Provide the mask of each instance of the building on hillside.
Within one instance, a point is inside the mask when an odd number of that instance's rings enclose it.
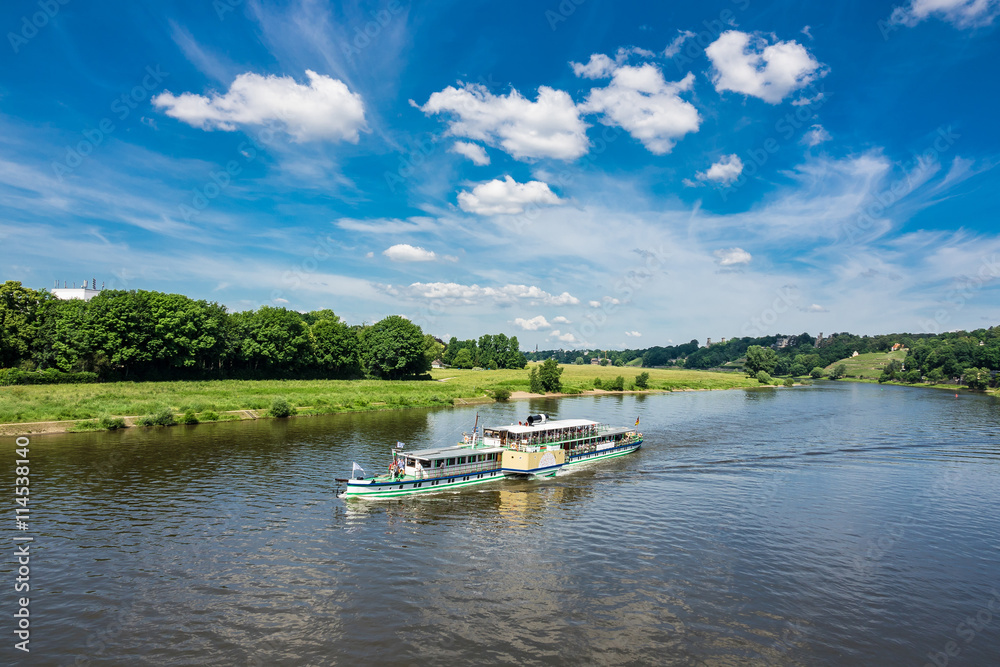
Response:
[[[96,287],[96,278],[92,280],[92,286],[88,287],[87,281],[83,282],[81,287],[77,288],[75,282],[73,287],[70,289],[64,281],[64,288],[59,288],[57,281],[55,286],[50,292],[57,298],[63,300],[81,299],[87,301],[98,295],[104,288],[103,282],[100,290]]]
[[[858,351],[854,351],[852,355],[851,354],[852,358],[855,357],[859,356],[859,355]]]
[[[441,369],[446,367],[446,366],[441,359],[434,359],[436,360],[432,361],[431,366],[434,369]]]
[[[600,360],[598,357],[595,357],[591,358],[590,363],[592,365],[598,365],[600,364]]]

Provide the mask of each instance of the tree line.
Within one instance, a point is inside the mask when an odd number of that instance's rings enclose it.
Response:
[[[754,374],[764,369],[767,374],[798,377],[812,375],[839,360],[851,357],[855,351],[860,354],[889,351],[897,344],[909,349],[905,362],[890,363],[880,379],[909,382],[927,381],[937,383],[960,379],[974,386],[987,382],[996,384],[995,372],[1000,371],[1000,326],[970,331],[957,331],[938,334],[891,334],[864,336],[843,332],[819,340],[808,334],[735,338],[701,347],[697,340],[674,346],[605,351],[551,350],[527,353],[530,360],[557,359],[561,364],[588,363],[595,357],[615,366],[634,365],[639,358],[643,367],[673,366],[695,369],[738,368],[746,362],[749,349],[755,347],[773,350],[773,365],[766,363],[763,368],[754,363]]]
[[[420,376],[443,354],[447,346],[402,316],[392,315],[370,325],[348,325],[330,309],[301,313],[281,307],[263,306],[255,310],[231,313],[218,303],[154,291],[104,290],[90,300],[59,300],[46,291],[23,287],[20,282],[8,281],[0,286],[0,368],[9,369],[3,383],[40,381],[91,380],[159,380],[229,378],[317,378],[348,379],[366,377],[392,379]],[[500,335],[482,337],[471,347],[479,364],[496,368],[525,367],[516,339]]]

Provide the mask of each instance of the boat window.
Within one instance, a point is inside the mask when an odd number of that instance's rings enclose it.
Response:
[[[450,466],[455,465],[455,458],[451,458],[447,459],[447,465]]]

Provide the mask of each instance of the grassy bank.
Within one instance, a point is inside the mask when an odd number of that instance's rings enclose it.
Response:
[[[96,419],[105,416],[143,416],[168,410],[177,413],[192,412],[202,421],[243,418],[234,411],[255,410],[255,416],[262,416],[276,398],[284,398],[302,414],[314,414],[456,404],[489,399],[490,390],[503,387],[512,391],[528,391],[528,369],[488,371],[443,369],[432,371],[434,381],[320,380],[283,381],[241,381],[165,382],[14,386],[0,387],[0,424]],[[628,387],[642,370],[650,373],[649,390],[720,389],[758,386],[757,382],[737,374],[665,369],[618,368],[570,365],[563,367],[563,392],[572,394],[592,389],[594,379],[610,380],[622,374]]]

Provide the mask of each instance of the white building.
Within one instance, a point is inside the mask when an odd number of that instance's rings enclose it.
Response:
[[[79,289],[74,285],[73,289],[65,286],[62,288],[55,287],[50,292],[57,298],[63,300],[81,299],[87,301],[98,295],[101,290],[96,289],[96,279],[92,282],[92,287],[88,287],[86,280]],[[104,286],[102,282],[102,290]]]

